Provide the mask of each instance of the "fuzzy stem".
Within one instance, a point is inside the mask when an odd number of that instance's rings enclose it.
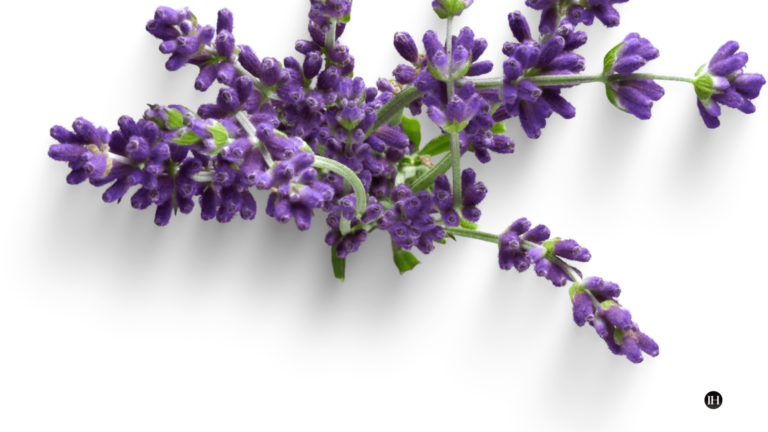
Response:
[[[623,75],[615,74],[607,77],[608,82],[624,81],[633,80],[651,80],[674,81],[694,83],[695,78],[682,77],[665,75],[645,74],[635,74]]]
[[[107,154],[108,158],[115,162],[118,162],[127,165],[135,165],[136,163],[132,160],[129,158],[122,156],[109,152]]]
[[[483,241],[499,245],[499,236],[497,235],[480,231],[463,228],[455,227],[447,227],[445,229],[447,233],[455,236],[459,236]]]
[[[316,168],[329,170],[343,177],[347,183],[351,186],[355,195],[356,203],[356,213],[360,216],[364,215],[367,205],[366,198],[366,194],[364,186],[357,175],[350,169],[337,161],[316,155],[315,158],[315,162],[311,165]]]
[[[454,209],[460,209],[462,202],[461,171],[460,159],[461,159],[459,138],[458,133],[454,132],[450,134],[450,153],[452,173],[452,189],[454,205]],[[449,104],[454,95],[455,87],[453,75],[452,42],[452,34],[453,16],[448,16],[447,21],[446,50],[449,62],[449,73],[451,77],[446,83],[447,87],[447,97]]]
[[[335,46],[336,42],[336,22],[332,19],[330,22],[330,27],[329,31],[325,35],[325,48],[328,55]]]
[[[500,237],[501,236],[485,232],[463,228],[453,227],[446,227],[445,229],[448,234],[484,241],[498,245],[500,241]],[[580,284],[583,282],[577,270],[558,257],[554,256],[546,256],[548,260],[559,267],[568,274],[574,283]],[[527,250],[540,246],[539,244],[528,241],[523,241],[522,245],[522,249]]]
[[[411,190],[415,193],[425,190],[434,183],[434,179],[439,175],[446,173],[452,166],[452,158],[446,155],[433,167],[415,179],[410,186]]]
[[[539,86],[569,86],[596,82],[605,83],[636,80],[660,80],[686,82],[693,83],[694,79],[692,78],[665,75],[645,74],[630,74],[626,75],[614,74],[608,76],[600,75],[543,75],[518,78],[514,83],[518,83],[523,80],[528,80]],[[504,77],[490,79],[474,80],[472,81],[477,89],[499,88],[504,85]]]
[[[197,182],[204,183],[211,182],[213,179],[213,171],[202,171],[195,174],[192,177],[192,179]]]
[[[244,111],[238,111],[235,116],[238,121],[247,133],[252,144],[258,148],[269,168],[271,168],[275,163],[272,158],[266,147],[256,136],[256,129],[249,119]]]
[[[415,86],[406,86],[401,92],[397,94],[388,102],[377,111],[377,118],[371,130],[375,131],[385,124],[389,123],[396,115],[401,115],[404,108],[423,95]]]

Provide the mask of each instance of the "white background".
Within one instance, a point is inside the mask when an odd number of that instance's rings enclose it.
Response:
[[[497,233],[523,215],[587,246],[595,258],[581,270],[621,283],[623,301],[638,322],[661,345],[661,355],[636,366],[611,354],[590,327],[578,328],[572,320],[567,288],[555,288],[532,273],[500,272],[494,246],[466,239],[439,248],[412,272],[401,277],[392,263],[388,237],[377,232],[348,260],[345,284],[333,279],[322,216],[306,234],[265,216],[266,194],[258,194],[259,212],[254,222],[203,222],[198,214],[176,217],[165,229],[153,225],[153,212],[102,203],[103,189],[65,184],[66,165],[47,158],[52,124],[70,125],[79,115],[114,130],[119,115],[141,116],[147,103],[197,105],[214,100],[217,87],[202,94],[193,89],[196,67],[169,74],[155,39],[143,30],[158,1],[6,2],[1,8],[6,39],[2,73],[3,140],[0,317],[0,431],[263,430],[267,431],[520,430],[530,431],[687,430],[755,430],[765,427],[766,386],[765,347],[766,264],[766,95],[756,101],[758,112],[750,117],[725,107],[720,130],[706,129],[696,109],[694,91],[688,84],[666,82],[667,95],[654,107],[652,121],[640,121],[611,107],[600,84],[564,91],[579,112],[573,121],[553,116],[539,141],[527,140],[516,119],[510,121],[508,135],[517,141],[517,152],[482,165],[466,157],[490,190],[480,228]],[[579,52],[587,58],[587,73],[599,72],[604,54],[633,30],[650,39],[663,53],[643,71],[691,76],[726,41],[735,38],[752,57],[746,70],[768,73],[763,2],[752,0],[678,2],[647,0],[620,4],[621,27],[589,26],[590,43]],[[418,39],[427,29],[445,30],[425,0],[355,0],[352,22],[343,38],[357,59],[357,73],[371,84],[401,62],[391,44],[394,31],[407,30]],[[262,56],[295,56],[294,40],[306,37],[307,0],[187,2],[202,23],[215,24],[217,9],[227,6],[235,13],[237,42],[250,44]],[[517,1],[478,1],[456,24],[471,26],[491,44],[484,58],[494,60],[500,75],[502,42],[512,40],[505,15],[518,8],[537,26],[536,13]],[[724,406],[715,412],[704,407],[704,395],[713,389],[723,394]],[[423,120],[425,142],[438,130]]]

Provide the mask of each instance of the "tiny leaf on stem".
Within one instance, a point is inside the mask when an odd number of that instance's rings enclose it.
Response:
[[[442,135],[430,141],[419,153],[422,155],[434,156],[450,151],[450,135]]]
[[[479,225],[463,218],[461,218],[460,222],[460,226],[467,229],[473,230],[477,230],[479,227]]]
[[[332,258],[332,265],[334,273],[334,276],[342,282],[344,282],[345,278],[346,258],[339,258],[336,253],[337,247],[333,246],[331,250]]]
[[[415,151],[418,152],[420,147],[421,141],[421,128],[420,123],[417,119],[404,116],[402,118],[402,125],[404,133],[407,135],[410,141],[415,147]]]
[[[624,44],[624,42],[622,42],[609,51],[606,55],[604,59],[604,65],[603,74],[608,74],[612,69],[616,61],[619,51]]]
[[[417,266],[420,262],[413,254],[407,251],[401,249],[394,243],[392,243],[393,255],[394,261],[401,275],[406,272],[411,270]]]
[[[168,128],[175,130],[181,128],[183,125],[183,116],[177,109],[173,108],[168,111]]]
[[[173,139],[173,142],[180,145],[191,145],[196,143],[199,141],[199,137],[195,133],[191,131],[187,131],[181,136],[177,138]]]
[[[495,123],[491,130],[491,132],[495,134],[499,134],[503,133],[507,131],[506,124],[502,122],[499,122]]]

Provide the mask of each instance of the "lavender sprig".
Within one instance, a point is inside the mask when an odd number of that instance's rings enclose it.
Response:
[[[420,263],[410,250],[429,254],[448,237],[467,237],[497,244],[501,269],[533,270],[558,288],[569,284],[575,324],[590,324],[611,350],[638,364],[644,353],[658,356],[659,346],[641,331],[619,300],[619,285],[595,277],[585,278],[570,262],[588,262],[592,254],[573,239],[551,238],[548,227],[519,219],[500,235],[477,231],[488,190],[473,169],[461,169],[461,157],[470,152],[482,163],[491,162],[491,154],[512,154],[516,143],[504,135],[506,120],[517,116],[527,136],[538,138],[553,112],[567,119],[575,118],[577,108],[564,98],[565,89],[594,81],[604,84],[611,104],[641,119],[650,119],[652,106],[665,94],[657,80],[687,82],[694,86],[700,112],[708,128],[718,127],[721,104],[750,113],[765,82],[763,75],[745,72],[748,58],[734,41],[726,43],[693,77],[641,73],[642,66],[659,57],[659,49],[636,33],[631,33],[604,57],[602,74],[583,75],[587,60],[574,52],[589,40],[578,25],[590,26],[596,18],[609,28],[619,25],[618,0],[527,0],[525,4],[542,13],[536,37],[520,11],[510,13],[506,20],[515,41],[504,44],[503,77],[483,79],[493,68],[493,61],[481,59],[489,43],[466,26],[454,36],[453,21],[473,4],[473,0],[433,0],[430,6],[446,23],[445,41],[432,30],[422,36],[423,51],[406,31],[396,33],[392,44],[405,62],[394,66],[391,78],[380,78],[371,86],[355,75],[355,57],[341,39],[351,18],[352,0],[310,0],[306,40],[297,41],[294,48],[304,58],[259,56],[250,46],[235,43],[233,13],[226,8],[218,12],[216,26],[202,25],[188,8],[159,7],[145,29],[158,39],[170,72],[191,64],[199,69],[194,88],[205,92],[216,81],[223,85],[214,101],[192,110],[180,105],[150,105],[141,118],[121,116],[113,132],[81,118],[76,119],[71,130],[55,125],[50,134],[58,143],[48,148],[51,159],[68,163],[67,183],[107,187],[102,197],[106,203],[120,202],[135,185],[130,201],[135,209],[155,208],[154,223],[164,227],[175,213],[190,214],[199,203],[201,219],[228,223],[238,215],[244,220],[254,220],[258,207],[251,188],[270,192],[264,212],[282,224],[294,221],[301,232],[309,229],[316,213],[324,212],[328,231],[324,240],[331,247],[334,275],[344,281],[346,261],[377,229],[390,236],[394,262],[402,274]],[[403,114],[406,107],[413,117],[423,112],[441,129],[441,134],[422,146],[420,122]]]

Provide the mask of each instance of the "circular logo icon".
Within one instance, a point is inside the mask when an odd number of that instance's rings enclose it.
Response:
[[[708,408],[713,409],[718,409],[722,405],[723,399],[721,394],[715,391],[710,391],[705,397],[705,403]]]

